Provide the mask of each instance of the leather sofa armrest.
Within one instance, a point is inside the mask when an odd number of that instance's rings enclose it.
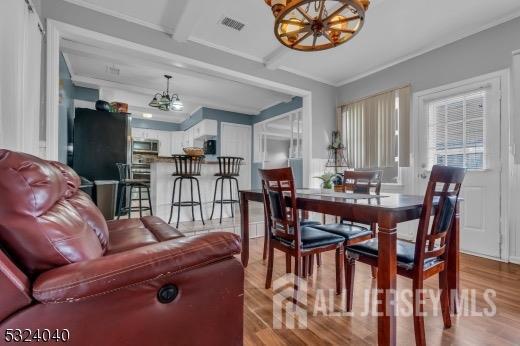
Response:
[[[241,252],[240,239],[236,234],[217,232],[194,237],[171,240],[92,260],[71,264],[47,271],[39,276],[33,284],[33,297],[43,303],[73,302],[113,292],[128,287],[145,283],[167,275],[171,276],[229,258]]]

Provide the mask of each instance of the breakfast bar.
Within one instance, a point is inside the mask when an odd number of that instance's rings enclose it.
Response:
[[[159,157],[150,164],[151,176],[151,197],[154,214],[163,219],[168,220],[172,201],[172,197],[174,178],[172,174],[175,170],[174,160],[170,157]],[[216,179],[215,174],[219,172],[218,160],[206,160],[202,162],[201,175],[197,177],[199,181],[203,213],[204,220],[208,220],[211,214],[212,204],[214,196],[215,182]],[[193,221],[191,208],[181,208],[181,214],[180,221]],[[181,194],[187,198],[191,193],[189,184],[183,184]],[[224,206],[222,214],[224,218],[231,217],[231,208],[229,204]],[[197,206],[194,213],[195,220],[201,220],[200,212]],[[224,186],[224,198],[228,198],[230,192],[228,186]],[[215,206],[215,216],[220,216],[220,207],[217,203]],[[176,221],[177,211],[175,206],[172,222]],[[197,191],[194,185],[194,200],[198,201]],[[235,185],[233,188],[233,195],[236,199],[238,195]],[[236,210],[238,213],[238,205],[235,205]],[[220,188],[217,195],[220,196]],[[240,186],[242,184],[239,177]]]

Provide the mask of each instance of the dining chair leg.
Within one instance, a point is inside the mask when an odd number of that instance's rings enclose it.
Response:
[[[422,316],[423,308],[423,282],[422,277],[414,277],[413,282],[413,309],[414,327],[416,346],[422,346],[426,345],[425,336],[424,321],[424,317]]]
[[[302,260],[302,278],[307,278],[308,272],[308,257],[310,256],[304,256]]]
[[[317,262],[316,260],[317,264],[317,267],[321,267],[321,253],[319,253],[315,256],[317,256]]]
[[[445,269],[439,273],[439,288],[441,292],[440,300],[442,313],[443,317],[444,327],[449,328],[451,327],[450,304],[448,279],[447,270]]]
[[[267,258],[267,254],[269,241],[269,233],[267,216],[266,215],[264,211],[264,242],[263,255],[262,259],[264,260]]]
[[[286,272],[287,274],[291,273],[292,263],[291,265],[292,257],[289,253],[286,253],[285,257],[286,259]]]
[[[336,249],[336,256],[335,260],[336,272],[336,293],[337,295],[341,295],[342,289],[342,281],[343,276],[345,255],[343,246],[342,245]]]
[[[299,300],[299,295],[301,278],[302,274],[302,258],[297,255],[295,257],[294,281],[294,288],[293,303],[294,311],[296,311],[297,304]]]
[[[371,223],[370,228],[372,232],[372,238],[375,238],[377,235],[377,223]],[[376,266],[372,266],[371,268],[372,278],[375,279],[377,278],[377,268]]]
[[[352,311],[353,299],[354,280],[355,274],[355,259],[347,256],[345,258],[345,281],[347,293],[346,291],[346,308],[348,312]]]
[[[313,254],[309,256],[309,265],[308,276],[311,277],[313,276],[314,257],[315,255]]]
[[[270,243],[269,248],[267,271],[265,286],[266,290],[267,289],[271,288],[272,280],[273,267],[274,255],[274,248]]]

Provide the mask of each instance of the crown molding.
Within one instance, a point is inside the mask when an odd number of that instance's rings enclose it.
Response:
[[[502,17],[476,29],[472,30],[467,30],[457,34],[451,33],[435,43],[423,49],[390,62],[379,66],[366,72],[348,78],[335,83],[334,86],[339,87],[345,86],[345,85],[361,79],[406,61],[414,58],[463,39],[499,25],[516,18],[520,16],[520,10],[511,13],[504,17]]]

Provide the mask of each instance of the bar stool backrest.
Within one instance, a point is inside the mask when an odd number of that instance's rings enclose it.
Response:
[[[131,173],[131,166],[130,164],[120,163],[116,163],[117,168],[118,170],[120,182],[123,182],[127,180],[132,178]]]
[[[199,156],[177,155],[172,155],[174,161],[175,169],[173,176],[197,176],[201,174],[201,170],[202,162],[205,156]]]
[[[240,172],[240,168],[241,164],[244,159],[240,157],[222,156],[218,156],[220,157],[217,157],[219,165],[219,175],[222,176],[239,176]]]

